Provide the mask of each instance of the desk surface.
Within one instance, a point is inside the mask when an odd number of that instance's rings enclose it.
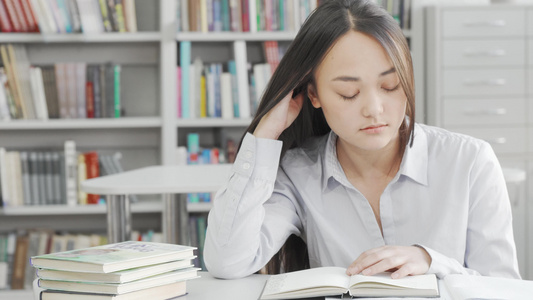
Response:
[[[189,281],[187,284],[188,295],[185,297],[177,299],[190,300],[204,300],[208,299],[227,300],[254,300],[258,299],[266,281],[269,276],[267,275],[252,275],[245,278],[234,280],[222,280],[213,278],[208,272],[199,272],[200,278]],[[439,279],[440,298],[428,298],[431,299],[438,299],[449,300],[451,299],[444,286],[443,282]],[[410,298],[397,298],[403,300],[412,299]],[[382,298],[387,300],[396,299],[394,298]],[[369,298],[375,300],[382,299],[380,298]],[[418,300],[423,298],[411,298]],[[341,299],[339,298],[330,298],[333,299]],[[315,299],[322,299],[320,298],[312,298]]]
[[[232,165],[230,164],[220,164],[218,165],[199,165],[177,166],[152,166],[116,174],[90,179],[81,183],[81,187],[84,192],[105,195],[140,194],[171,194],[205,192],[215,192],[227,182]]]

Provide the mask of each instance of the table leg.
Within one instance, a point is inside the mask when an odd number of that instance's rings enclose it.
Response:
[[[116,243],[126,241],[131,239],[131,220],[130,201],[126,195],[106,195],[107,213],[107,221],[108,239],[108,243]]]
[[[165,241],[169,243],[184,245],[190,245],[188,225],[189,221],[187,207],[187,194],[180,194],[176,195],[170,194],[164,194],[163,199],[164,205],[162,215],[162,225]]]

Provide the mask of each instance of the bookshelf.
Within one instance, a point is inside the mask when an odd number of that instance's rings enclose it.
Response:
[[[0,44],[21,44],[27,49],[30,62],[37,65],[48,65],[57,62],[73,62],[104,63],[111,60],[122,65],[122,100],[126,115],[117,119],[53,119],[44,121],[34,120],[14,120],[0,123],[0,146],[8,149],[61,149],[64,141],[70,139],[75,140],[78,152],[97,150],[105,153],[119,151],[123,154],[122,163],[126,171],[152,165],[172,165],[176,163],[176,146],[185,146],[187,132],[200,132],[202,146],[220,146],[221,136],[230,137],[237,142],[252,118],[226,120],[219,118],[191,119],[179,119],[176,115],[177,110],[176,71],[179,41],[191,41],[194,53],[218,61],[226,61],[233,57],[233,46],[236,41],[244,41],[250,62],[264,62],[261,42],[272,40],[288,45],[295,36],[296,32],[272,32],[242,33],[230,32],[216,33],[176,32],[176,3],[169,0],[152,1],[136,0],[138,29],[138,33],[65,34],[0,33]],[[105,205],[77,206],[55,205],[22,207],[0,208],[0,228],[4,231],[10,231],[20,228],[47,228],[77,232],[105,232]],[[420,13],[423,0],[412,0],[412,30],[403,31],[412,47],[417,83],[417,99],[423,99],[423,69],[417,67],[422,66],[424,50],[422,17]],[[132,213],[142,215],[142,218],[133,218],[133,229],[160,228],[162,203],[160,198],[147,198],[132,205]],[[188,211],[192,214],[206,214],[211,208],[212,203],[188,203]],[[15,295],[26,295],[25,291],[0,291],[0,298],[7,297],[17,299]],[[424,121],[424,103],[418,100],[418,119]]]

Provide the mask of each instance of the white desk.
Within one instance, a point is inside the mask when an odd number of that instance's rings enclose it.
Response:
[[[188,244],[188,216],[186,204],[186,193],[215,192],[227,182],[232,165],[228,164],[218,165],[168,166],[153,166],[87,180],[81,183],[81,189],[85,192],[93,194],[106,195],[108,235],[109,243],[114,243],[129,240],[131,235],[131,218],[130,205],[127,195],[136,194],[163,194],[164,208],[162,212],[162,226],[165,239],[168,243]],[[173,194],[181,194],[180,200],[176,201],[172,198]]]

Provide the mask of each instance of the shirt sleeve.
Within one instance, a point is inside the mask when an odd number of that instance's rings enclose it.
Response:
[[[428,273],[435,273],[440,279],[449,274],[464,274],[516,278],[520,278],[512,226],[512,213],[505,180],[499,163],[491,147],[487,144],[483,143],[471,170],[470,179],[470,201],[469,206],[467,236],[464,263],[459,262],[425,246],[421,245],[429,254],[432,260]]]
[[[208,217],[208,225],[204,250],[204,259],[207,269],[213,276],[221,278],[238,278],[250,275],[260,270],[281,247],[291,234],[300,235],[302,226],[294,202],[294,189],[284,174],[279,168],[279,163],[282,145],[281,141],[257,138],[251,134],[247,133],[234,163],[229,180],[224,187],[217,192],[214,201],[214,206],[211,210]]]

